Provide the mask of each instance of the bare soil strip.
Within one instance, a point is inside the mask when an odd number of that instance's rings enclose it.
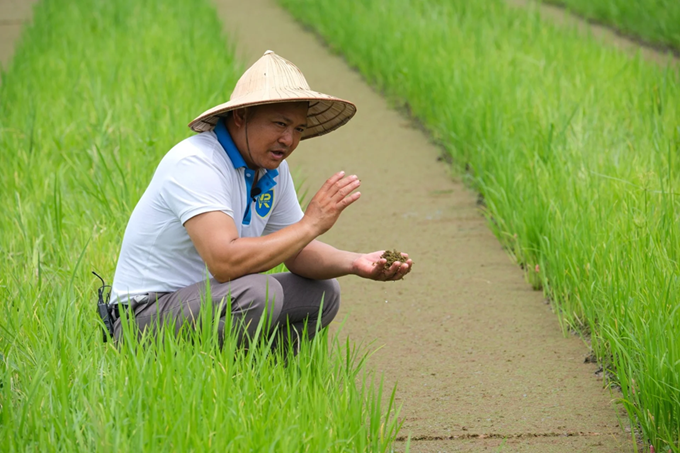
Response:
[[[639,54],[645,59],[663,65],[680,63],[680,51],[659,45],[650,44],[631,34],[626,33],[608,25],[589,20],[571,12],[557,2],[548,0],[552,4],[540,3],[535,0],[507,0],[508,4],[515,7],[532,7],[540,9],[541,17],[551,20],[558,24],[574,27],[583,34],[592,34],[595,38],[624,51],[631,55]]]
[[[620,38],[628,41],[633,44],[650,49],[662,55],[672,55],[676,61],[680,61],[680,49],[667,44],[658,43],[649,41],[631,32],[618,28],[616,25],[603,22],[597,19],[587,17],[574,10],[569,9],[568,5],[558,0],[544,0],[546,6],[561,9],[564,13],[575,17],[589,24],[594,27],[598,27],[605,28],[611,31]]]
[[[357,173],[362,180],[362,199],[347,210],[323,240],[342,248],[361,251],[392,248],[409,253],[415,262],[414,270],[404,282],[383,284],[351,278],[342,278],[344,333],[370,349],[380,348],[369,360],[371,367],[384,373],[387,387],[398,384],[397,400],[403,405],[404,428],[402,434],[419,440],[411,442],[412,451],[473,451],[505,445],[509,451],[631,451],[630,438],[619,425],[612,395],[595,375],[596,365],[583,363],[588,350],[578,338],[564,338],[556,317],[538,292],[531,291],[520,270],[505,253],[480,214],[475,195],[451,177],[448,166],[436,160],[441,152],[410,120],[397,113],[352,70],[272,0],[214,0],[227,32],[237,41],[237,52],[250,64],[269,48],[298,64],[313,88],[355,101],[359,107],[357,116],[338,132],[303,143],[290,159],[292,167],[304,176],[306,188],[314,192],[335,170]]]
[[[16,41],[20,36],[24,23],[31,19],[32,6],[35,0],[0,0],[0,67],[5,67],[10,58],[12,57]]]

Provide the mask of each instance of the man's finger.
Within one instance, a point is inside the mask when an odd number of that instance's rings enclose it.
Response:
[[[407,261],[403,263],[398,261],[393,263],[384,273],[387,280],[391,281],[395,281],[400,279],[404,277],[410,270],[412,262],[411,260],[407,260]]]
[[[399,280],[401,279],[407,274],[411,271],[412,266],[412,262],[413,261],[409,260],[406,262],[401,264],[401,265],[397,272],[393,278],[393,280]]]
[[[335,201],[338,201],[344,198],[349,194],[355,190],[361,185],[361,180],[356,179],[352,181],[339,188],[339,190],[332,196]]]
[[[339,172],[327,180],[319,190],[316,195],[324,199],[328,199],[336,201],[340,198],[337,196],[338,192],[348,185],[359,179],[355,175],[347,176],[343,176],[345,172]]]
[[[341,191],[345,189],[349,186],[355,185],[357,181],[359,181],[356,175],[350,175],[336,181],[328,190],[328,194],[331,198],[335,198],[336,200],[340,198],[338,195]],[[348,193],[350,192],[346,192],[345,195]]]
[[[401,266],[401,264],[399,261],[395,261],[389,268],[384,270],[383,274],[385,278],[386,282],[388,280],[392,280],[397,274],[398,271]]]
[[[324,191],[328,191],[333,185],[344,177],[345,173],[344,171],[340,171],[332,176],[324,183],[319,191],[319,192]]]
[[[361,192],[355,192],[344,198],[339,201],[338,204],[340,211],[344,210],[347,207],[353,203],[360,198],[361,194]]]
[[[373,263],[374,268],[380,269],[384,268],[384,264],[388,261],[384,258],[379,258],[378,260]],[[385,252],[383,251],[379,253],[381,254]]]
[[[408,274],[410,268],[405,264],[406,263],[402,264],[397,272],[393,278],[394,281],[399,280],[403,278],[406,274]]]

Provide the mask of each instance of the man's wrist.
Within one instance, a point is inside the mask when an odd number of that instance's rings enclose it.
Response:
[[[355,275],[359,275],[359,269],[357,264],[357,260],[362,256],[362,254],[353,252],[347,252],[349,255],[349,265],[348,274]]]
[[[316,226],[314,221],[308,216],[304,215],[302,219],[298,223],[302,229],[304,235],[312,238],[312,240],[315,239],[322,234]]]

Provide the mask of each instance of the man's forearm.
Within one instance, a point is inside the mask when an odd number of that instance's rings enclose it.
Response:
[[[247,237],[237,238],[224,247],[215,247],[214,251],[215,255],[211,261],[214,267],[209,270],[218,281],[229,281],[245,275],[266,271],[278,265],[296,255],[316,237],[316,233],[302,221],[266,236],[258,237]]]
[[[361,254],[340,250],[315,239],[305,247],[296,255],[285,262],[286,265],[291,272],[306,278],[321,280],[335,278],[354,273],[353,266],[353,262]]]

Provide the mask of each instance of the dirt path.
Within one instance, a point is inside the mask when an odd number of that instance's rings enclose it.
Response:
[[[607,26],[590,22],[581,17],[571,13],[561,6],[544,3],[539,3],[535,0],[507,0],[508,4],[515,7],[528,8],[526,7],[540,8],[541,16],[563,26],[573,27],[583,34],[590,34],[597,39],[615,47],[631,55],[639,54],[645,59],[663,65],[680,63],[680,59],[669,50],[664,51],[655,48],[651,45],[644,43],[640,40],[628,37]]]
[[[475,451],[498,448],[506,436],[505,451],[573,452],[578,451],[618,452],[631,450],[630,440],[619,426],[612,397],[595,375],[596,366],[583,364],[587,349],[578,338],[563,338],[557,319],[540,296],[525,283],[521,270],[510,260],[486,225],[476,206],[476,196],[451,178],[447,165],[436,161],[440,151],[404,117],[389,108],[340,57],[334,56],[271,0],[215,0],[226,30],[236,38],[240,55],[250,64],[269,48],[298,64],[313,87],[357,102],[358,116],[338,132],[302,144],[290,159],[291,165],[306,177],[306,187],[315,191],[330,174],[341,169],[361,176],[363,199],[344,213],[337,225],[323,239],[338,247],[361,251],[395,247],[410,253],[417,265],[405,282],[382,284],[351,278],[341,279],[344,305],[340,315],[348,317],[344,330],[355,341],[370,342],[381,349],[370,358],[371,366],[384,373],[388,386],[398,382],[398,397],[405,422],[402,434],[417,439],[411,451]]]
[[[13,54],[15,44],[21,32],[23,24],[31,18],[31,7],[35,0],[0,0],[0,68],[5,67]]]

